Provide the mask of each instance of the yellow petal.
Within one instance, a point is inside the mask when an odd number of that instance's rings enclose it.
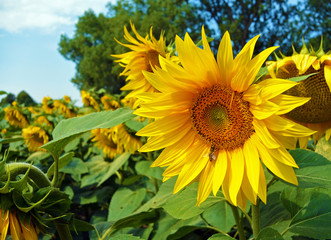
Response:
[[[310,100],[310,98],[304,97],[295,97],[283,94],[281,94],[269,100],[272,102],[278,105],[279,107],[279,109],[277,113],[275,114],[279,115],[282,115],[287,113],[300,106],[304,104]]]
[[[213,179],[213,193],[216,197],[216,195],[219,189],[223,182],[227,169],[228,156],[226,152],[224,151],[220,151],[217,156],[217,158],[215,162],[215,169]]]
[[[229,196],[231,200],[236,207],[237,203],[237,195],[241,186],[243,177],[245,164],[244,157],[243,153],[241,148],[238,148],[229,153],[230,155],[230,160],[231,164],[229,169],[228,167],[228,171],[230,172],[229,191]]]
[[[325,65],[324,68],[324,75],[325,79],[331,93],[331,65]]]
[[[15,213],[11,212],[10,215],[9,219],[10,225],[10,233],[13,240],[22,240],[23,238],[21,227],[18,219],[17,218]]]
[[[252,204],[256,205],[257,192],[254,192],[254,191],[249,181],[245,170],[244,173],[242,183],[241,189],[246,197],[249,199]],[[258,172],[260,171],[255,171]]]
[[[7,210],[4,215],[1,209],[0,210],[0,220],[1,240],[5,240],[6,238],[9,226],[9,211]]]
[[[197,198],[197,205],[199,206],[202,202],[206,200],[208,196],[209,196],[212,189],[214,172],[215,170],[215,165],[214,161],[207,161],[207,163],[200,176],[199,181],[198,191]]]
[[[255,145],[254,146],[254,141],[255,137],[251,137],[251,139],[247,140],[245,143],[243,151],[245,159],[246,172],[247,176],[248,179],[252,188],[255,193],[258,193],[259,181],[260,165],[259,155]]]
[[[262,165],[263,164],[260,164],[259,185],[259,190],[258,195],[261,200],[266,204],[267,200],[267,187],[266,180],[264,172]]]
[[[233,58],[233,53],[231,40],[228,31],[226,31],[222,38],[221,42],[218,49],[217,58],[217,62],[221,73],[221,77],[222,81],[226,86],[230,86],[230,82],[232,78]]]
[[[262,87],[261,96],[263,99],[267,100],[272,98],[295,86],[299,83],[297,83],[292,81],[281,79],[268,79],[262,81],[257,85],[260,85]]]
[[[254,116],[256,118],[260,120],[263,119],[267,118],[278,112],[279,112],[279,106],[272,102],[268,101],[265,101],[258,105],[251,104],[250,106],[250,110]]]
[[[209,160],[208,155],[209,148],[205,146],[201,145],[191,150],[191,152],[187,157],[187,158],[190,162],[189,163],[184,165],[179,175],[174,188],[174,193],[176,193],[184,187],[186,186],[194,179],[198,176],[206,165]]]
[[[261,141],[267,148],[271,149],[280,147],[279,143],[275,140],[264,123],[262,122],[264,121],[259,121],[254,119],[253,122],[254,127],[256,134]]]

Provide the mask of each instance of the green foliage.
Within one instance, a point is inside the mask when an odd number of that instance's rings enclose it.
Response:
[[[24,91],[22,91],[17,95],[16,99],[17,103],[22,104],[24,104],[26,106],[32,106],[36,105],[36,103],[28,93]]]

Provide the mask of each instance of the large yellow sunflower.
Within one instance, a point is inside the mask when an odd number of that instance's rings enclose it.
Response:
[[[7,210],[3,212],[3,211],[0,207],[0,238],[1,240],[5,240],[8,234],[9,236],[10,234],[12,240],[20,240],[24,239],[31,240],[38,240],[38,231],[35,227],[31,220],[29,221],[25,220],[22,222],[19,218],[16,211],[11,211]],[[10,233],[8,233],[8,228],[10,231]]]
[[[30,152],[34,152],[39,150],[43,151],[43,149],[39,149],[42,145],[46,144],[49,140],[49,137],[46,131],[42,128],[38,126],[35,126],[31,125],[22,130],[22,136],[25,140],[25,144],[27,145],[28,149]]]
[[[270,75],[274,78],[282,78],[287,79],[313,74],[306,79],[299,82],[299,84],[286,91],[285,94],[302,97],[311,97],[310,101],[286,114],[287,117],[312,129],[317,131],[313,136],[313,140],[318,140],[326,131],[326,130],[331,128],[331,52],[325,53],[322,48],[322,41],[321,46],[316,53],[313,49],[309,51],[304,43],[300,53],[297,53],[294,48],[293,56],[288,57],[278,58],[277,61],[271,61],[267,62],[267,67]],[[302,137],[304,138],[299,138],[301,147],[307,147],[308,137]]]
[[[248,198],[255,205],[257,197],[266,203],[266,182],[260,158],[266,167],[278,177],[293,184],[298,184],[293,168],[298,166],[285,148],[293,148],[295,144],[292,138],[311,135],[313,131],[280,116],[307,102],[310,98],[301,98],[280,94],[298,83],[281,79],[270,79],[257,84],[253,83],[255,78],[266,58],[274,51],[275,47],[269,48],[252,58],[253,50],[258,37],[251,38],[234,60],[229,32],[225,33],[220,43],[216,61],[208,43],[204,30],[202,29],[203,50],[196,46],[187,33],[183,40],[176,36],[176,48],[182,67],[164,58],[160,58],[160,64],[162,68],[156,67],[154,73],[144,72],[147,79],[159,92],[141,94],[137,96],[145,101],[140,108],[134,112],[138,115],[156,119],[152,123],[140,130],[137,134],[141,136],[150,136],[147,142],[139,151],[146,152],[165,148],[151,166],[167,167],[163,175],[164,181],[174,176],[179,175],[174,188],[174,194],[194,181],[199,181],[197,204],[201,204],[212,191],[215,196],[221,186],[224,195],[231,204],[245,207]]]
[[[23,128],[28,126],[29,124],[29,123],[25,115],[18,109],[14,103],[14,106],[6,106],[8,107],[4,108],[5,116],[4,118],[8,121],[9,124],[15,127],[18,127]]]
[[[152,68],[156,66],[160,66],[159,59],[159,55],[173,61],[177,61],[177,57],[172,54],[172,50],[170,52],[166,46],[166,42],[162,32],[158,41],[154,36],[153,37],[152,28],[150,28],[150,35],[147,34],[145,38],[140,35],[136,30],[134,25],[130,21],[131,28],[136,37],[137,38],[132,37],[124,25],[124,38],[131,44],[125,44],[118,41],[117,42],[122,45],[130,49],[131,51],[121,54],[111,56],[118,58],[117,62],[119,62],[121,66],[125,67],[121,75],[127,76],[126,80],[128,83],[120,90],[133,90],[125,98],[134,98],[137,94],[145,92],[153,92],[157,91],[146,79],[142,72],[145,71],[152,72]],[[136,101],[134,107],[135,108],[139,105],[139,101]]]

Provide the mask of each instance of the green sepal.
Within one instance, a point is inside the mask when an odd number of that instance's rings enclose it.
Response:
[[[299,82],[304,80],[308,78],[313,75],[318,74],[318,72],[314,73],[313,73],[306,75],[295,77],[294,77],[287,79],[294,82]]]
[[[23,194],[22,195],[16,191],[14,191],[12,197],[13,197],[13,201],[16,206],[20,211],[24,212],[28,212],[32,210],[34,208],[42,204],[43,201],[46,200],[46,199],[51,192],[51,189],[49,189],[48,193],[42,198],[38,201],[37,202],[33,202],[29,199],[33,196],[32,195],[31,193]]]

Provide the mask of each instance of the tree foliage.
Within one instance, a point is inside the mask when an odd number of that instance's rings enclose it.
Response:
[[[302,38],[311,43],[316,50],[319,46],[320,36],[324,36],[324,47],[330,46],[331,32],[331,21],[329,17],[331,5],[328,1],[306,0],[299,0],[295,3],[282,0],[269,1],[265,0],[175,0],[123,0],[116,3],[107,5],[108,13],[96,15],[93,11],[89,10],[80,17],[73,38],[62,34],[59,46],[59,51],[67,59],[76,63],[76,74],[71,81],[81,90],[104,88],[111,93],[118,93],[120,88],[124,83],[124,79],[118,76],[122,69],[110,55],[122,53],[129,51],[114,41],[114,37],[121,42],[126,43],[123,37],[123,26],[128,26],[131,19],[139,33],[143,36],[149,32],[149,28],[153,25],[153,33],[157,38],[163,29],[168,42],[174,40],[176,34],[182,38],[187,31],[196,43],[200,38],[201,28],[204,24],[208,36],[215,38],[210,47],[216,52],[221,37],[226,31],[230,31],[234,51],[238,52],[248,40],[257,35],[262,34],[261,40],[257,42],[255,51],[259,52],[268,47],[278,45],[284,54],[292,54],[292,43],[298,50],[302,43]]]

